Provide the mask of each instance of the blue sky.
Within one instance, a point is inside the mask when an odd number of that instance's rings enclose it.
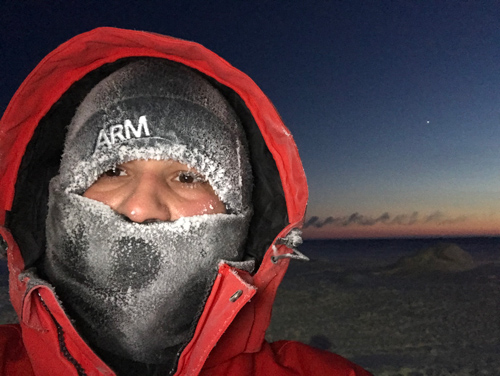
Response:
[[[113,26],[153,31],[199,42],[222,56],[252,77],[272,100],[296,139],[309,180],[310,194],[308,218],[317,216],[316,226],[329,217],[340,219],[322,227],[309,226],[305,233],[312,237],[400,236],[499,233],[500,157],[498,146],[500,139],[500,4],[495,1],[297,1],[185,1],[181,2],[149,1],[56,1],[26,1],[0,3],[0,35],[2,86],[0,105],[2,111],[17,87],[38,61],[59,44],[79,33],[98,26]],[[393,218],[415,218],[416,211],[418,220],[403,224]],[[341,221],[355,213],[367,220]],[[390,219],[374,222],[387,212]]]

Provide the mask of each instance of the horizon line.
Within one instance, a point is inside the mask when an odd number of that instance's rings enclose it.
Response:
[[[410,236],[406,235],[396,236],[373,236],[345,237],[313,237],[303,236],[303,240],[361,240],[385,240],[404,239],[408,240],[415,239],[430,239],[453,238],[492,238],[496,237],[500,238],[500,234],[467,234],[465,235],[416,235]]]

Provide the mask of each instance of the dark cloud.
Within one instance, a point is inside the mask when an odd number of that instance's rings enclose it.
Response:
[[[323,220],[316,216],[310,217],[305,223],[304,228],[312,227],[319,228],[326,226],[339,227],[356,226],[371,226],[380,223],[387,225],[404,225],[409,226],[417,224],[430,223],[434,223],[438,225],[452,224],[468,220],[466,216],[460,216],[455,218],[449,217],[440,211],[436,211],[427,215],[421,215],[416,211],[409,214],[399,214],[392,217],[387,211],[377,217],[366,216],[356,212],[348,216],[338,217],[329,216]]]
[[[439,211],[437,211],[427,216],[423,221],[424,223],[435,222],[439,222],[444,220],[445,218],[444,214]]]
[[[305,228],[312,226],[313,226],[318,222],[319,218],[320,217],[314,216],[312,216],[305,222],[304,227]],[[321,225],[320,227],[322,227]]]
[[[419,213],[415,211],[416,212],[414,212],[410,214],[400,214],[395,216],[387,222],[390,224],[405,225],[412,225],[418,222],[419,220]]]

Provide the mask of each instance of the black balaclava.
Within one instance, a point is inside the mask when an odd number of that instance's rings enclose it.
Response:
[[[144,59],[133,62],[118,70],[96,85],[85,98],[69,126],[59,174],[50,182],[47,227],[47,249],[43,269],[84,338],[93,346],[126,359],[149,364],[160,364],[169,361],[169,349],[181,347],[189,341],[217,273],[219,261],[226,260],[248,267],[248,262],[243,262],[243,248],[252,212],[251,198],[252,176],[244,131],[238,118],[223,96],[201,75],[182,65],[164,60]],[[103,173],[119,164],[138,159],[175,160],[194,168],[206,178],[227,209],[227,214],[206,214],[182,218],[172,222],[134,223],[103,203],[81,196]]]

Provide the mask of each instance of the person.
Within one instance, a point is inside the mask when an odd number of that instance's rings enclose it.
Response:
[[[307,184],[296,145],[270,101],[250,78],[201,45],[152,33],[111,28],[99,28],[75,37],[54,50],[34,69],[15,94],[0,121],[0,232],[8,258],[10,298],[20,323],[0,326],[0,374],[9,375],[370,375],[367,371],[340,356],[293,341],[265,342],[265,332],[270,322],[272,302],[291,258],[303,258],[297,250],[307,202]]]

